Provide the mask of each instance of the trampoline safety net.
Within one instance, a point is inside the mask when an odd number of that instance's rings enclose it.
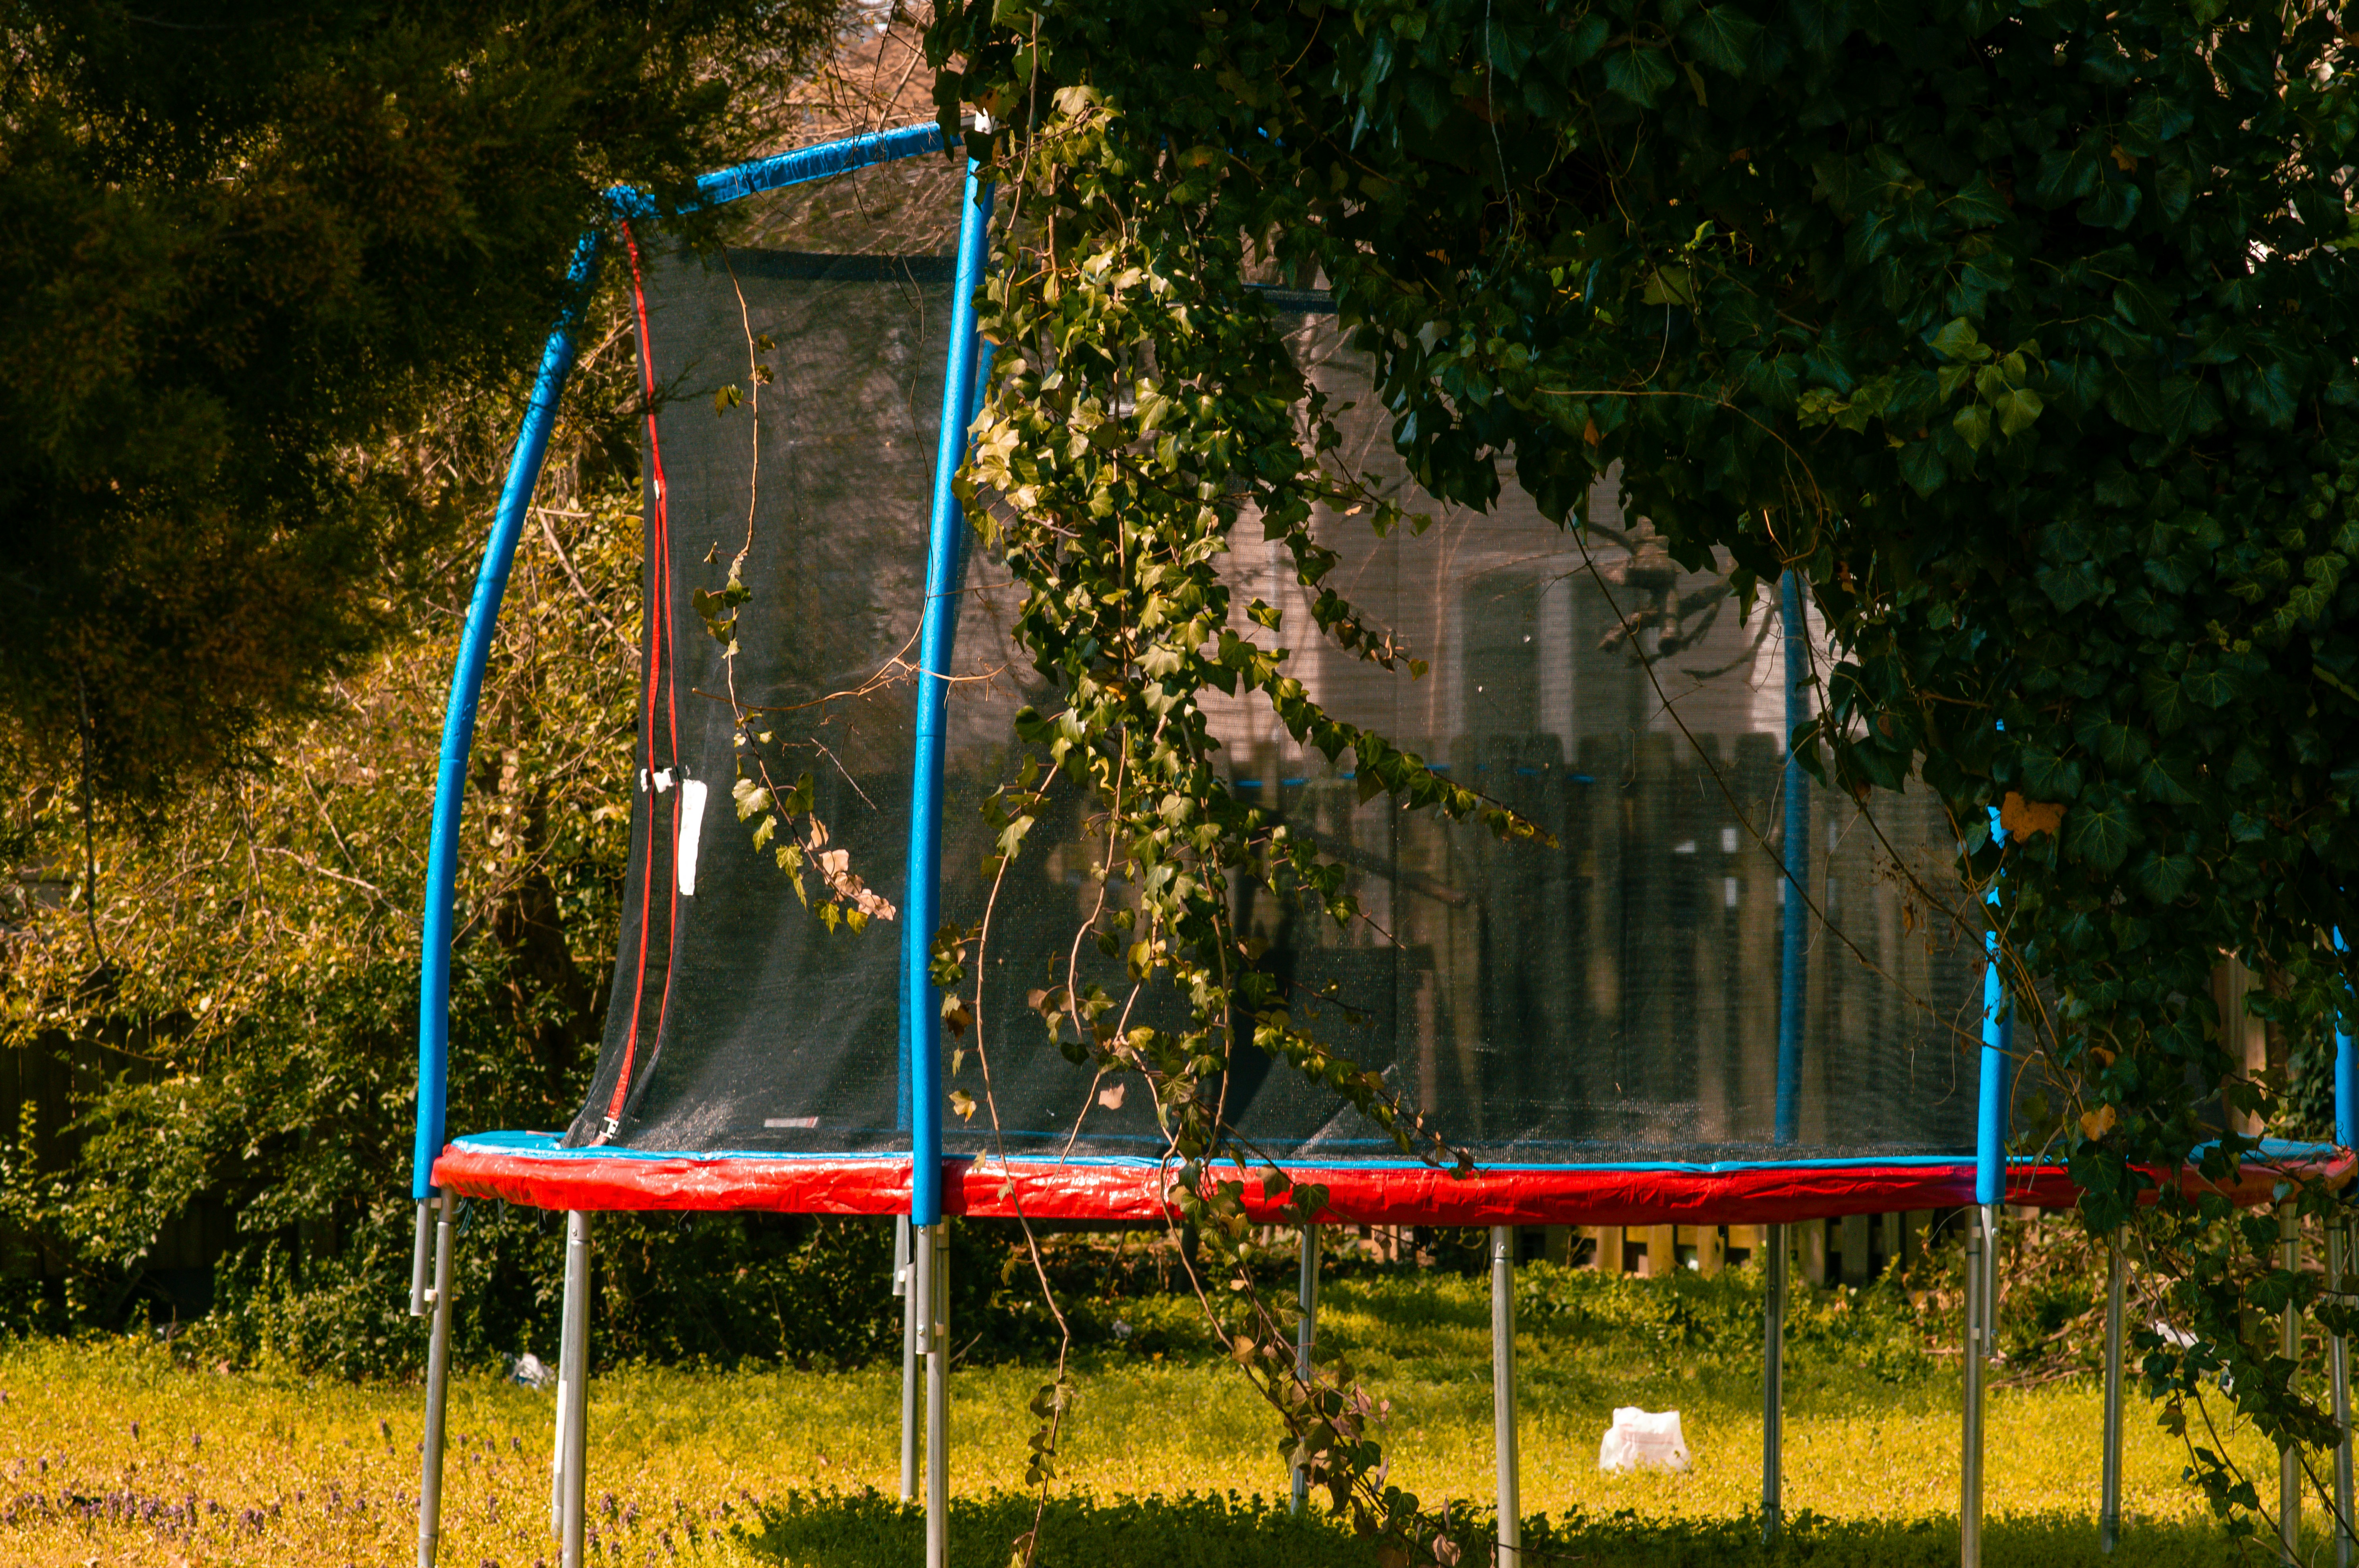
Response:
[[[1314,297],[1285,296],[1278,325],[1343,415],[1346,458],[1435,522],[1380,539],[1359,518],[1324,517],[1321,537],[1343,557],[1332,582],[1430,664],[1414,682],[1303,639],[1288,666],[1332,712],[1378,730],[1536,821],[1556,842],[1518,842],[1358,797],[1351,767],[1299,748],[1267,711],[1212,697],[1229,784],[1348,869],[1364,916],[1343,927],[1248,886],[1236,907],[1309,1026],[1386,1078],[1487,1166],[1971,1154],[1981,939],[1940,906],[1953,881],[1951,826],[1923,789],[1859,802],[1813,788],[1808,996],[1795,1139],[1775,1141],[1780,976],[1786,646],[1774,601],[1740,606],[1723,571],[1684,571],[1601,484],[1585,531],[1559,528],[1511,481],[1491,513],[1437,505],[1406,480],[1368,373]],[[916,655],[957,216],[956,185],[929,159],[798,191],[750,245],[644,258],[647,344],[658,398],[648,450],[646,657],[625,921],[597,1077],[565,1143],[682,1152],[883,1153],[908,1149],[897,922],[827,930],[730,806],[740,765],[813,777],[812,810],[851,870],[898,913],[905,900]],[[1056,982],[1096,899],[1086,798],[1072,794],[1041,819],[1001,885],[981,962],[981,1030],[1011,1155],[1153,1156],[1164,1147],[1145,1092],[1110,1108],[1048,1039],[1026,996]],[[951,668],[941,863],[943,918],[972,924],[987,899],[985,801],[1022,763],[1012,717],[1053,697],[1009,633],[1020,590],[969,541]],[[1264,1152],[1310,1162],[1399,1159],[1394,1143],[1289,1071],[1242,1048],[1226,1095],[1231,1120]],[[1235,530],[1228,569],[1239,596],[1280,607],[1288,629],[1312,625],[1289,567],[1249,519]],[[721,589],[743,552],[732,660],[691,597]],[[949,1152],[990,1152],[991,1127],[948,1118]],[[952,1085],[981,1094],[972,1061]]]

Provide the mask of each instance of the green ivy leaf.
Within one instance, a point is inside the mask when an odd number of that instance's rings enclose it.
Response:
[[[2140,859],[2131,873],[2131,880],[2137,888],[2158,903],[2174,903],[2193,888],[2203,869],[2201,861],[2193,855],[2150,852]]]
[[[1899,451],[1898,465],[1902,478],[1919,497],[1929,497],[1941,488],[1947,477],[1947,470],[1930,439],[1908,442]]]
[[[2140,693],[2155,719],[2157,730],[2167,737],[2183,728],[2194,717],[2183,685],[2176,676],[2158,666],[2149,666],[2139,673],[2138,683]]]
[[[1982,403],[1971,403],[1959,410],[1952,419],[1953,427],[1970,449],[1979,451],[1988,439],[1990,432],[1990,408]]]
[[[2061,611],[2071,611],[2097,598],[2105,590],[2106,577],[2094,562],[2081,561],[2063,568],[2041,567],[2034,576],[2044,594]]]
[[[1949,361],[1975,363],[1990,360],[1993,351],[1980,341],[1976,328],[1971,320],[1960,316],[1950,321],[1936,333],[1928,344],[1936,353]]]
[[[1658,49],[1629,47],[1615,51],[1606,59],[1604,72],[1608,89],[1641,109],[1654,107],[1658,94],[1676,81],[1676,74],[1666,51]]]
[[[2223,708],[2236,698],[2239,684],[2231,673],[2218,661],[2200,658],[2191,662],[2180,683],[2190,703],[2200,708]]]
[[[2127,797],[2114,790],[2095,790],[2073,805],[2066,813],[2062,840],[2065,855],[2110,875],[2124,863],[2139,837]]]
[[[2027,388],[2018,387],[2008,391],[1995,400],[1995,405],[2002,432],[2008,437],[2014,437],[2029,428],[2044,410],[2044,403],[2038,394]]]
[[[2121,772],[2134,768],[2151,755],[2151,747],[2141,732],[2105,709],[2094,709],[2082,716],[2074,727],[2074,740],[2091,751],[2110,772]]]
[[[2159,804],[2182,806],[2198,804],[2199,797],[2187,787],[2177,772],[2158,758],[2150,756],[2133,765],[2129,781],[2142,798]]]
[[[2071,801],[2078,798],[2082,789],[2082,773],[2078,762],[2062,757],[2047,747],[2035,744],[2025,746],[2019,756],[2021,787],[2027,797],[2044,801]]]
[[[1789,8],[1792,22],[1802,48],[1812,54],[1823,57],[1835,51],[1853,29],[1850,0],[1795,0]]]
[[[1698,61],[1730,75],[1742,77],[1750,70],[1760,29],[1759,25],[1731,4],[1701,10],[1680,29],[1680,38]]]

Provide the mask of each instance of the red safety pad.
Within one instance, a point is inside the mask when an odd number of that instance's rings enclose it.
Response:
[[[1757,1166],[1726,1169],[1499,1168],[1462,1180],[1429,1168],[1287,1167],[1293,1181],[1328,1188],[1330,1222],[1464,1226],[1774,1223],[1972,1204],[1974,1167],[1964,1162],[1946,1165]],[[553,1210],[629,1211],[749,1211],[884,1216],[908,1212],[909,1162],[893,1158],[793,1159],[602,1157],[571,1152],[541,1154],[461,1142],[448,1146],[433,1171],[436,1184],[459,1195]],[[1165,1176],[1153,1166],[1018,1162],[1009,1165],[959,1157],[944,1161],[944,1208],[952,1215],[1077,1221],[1159,1221],[1169,1215]],[[2234,1184],[2213,1184],[2189,1169],[2180,1182],[2190,1194],[2217,1186],[2240,1206],[2269,1202],[2288,1176],[2321,1175],[2339,1186],[2354,1175],[2353,1152],[2338,1150],[2331,1158],[2245,1164]],[[2046,1208],[2070,1208],[2078,1193],[2061,1167],[2016,1165],[2009,1169],[2007,1203]],[[1265,1199],[1258,1173],[1245,1182],[1245,1206],[1257,1218],[1280,1219],[1285,1198]]]

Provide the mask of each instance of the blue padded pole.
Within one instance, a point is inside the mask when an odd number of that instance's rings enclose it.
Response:
[[[902,972],[905,1077],[908,1099],[912,1160],[910,1220],[915,1227],[937,1225],[941,1214],[941,1073],[938,1000],[929,974],[930,944],[940,912],[940,861],[948,676],[957,619],[966,520],[952,483],[964,457],[985,364],[973,303],[986,264],[994,187],[979,180],[970,160],[962,214],[930,520],[924,609],[920,626],[910,829],[905,896]]]
[[[432,1164],[445,1139],[450,970],[456,860],[465,779],[490,645],[516,548],[576,350],[571,309],[549,337],[506,479],[463,627],[445,714],[432,816],[422,922],[418,1104],[413,1161],[413,1200],[423,1204],[430,1195]],[[597,240],[590,233],[578,243],[567,276],[578,301],[595,266]]]
[[[1810,878],[1811,816],[1807,776],[1791,737],[1810,718],[1805,682],[1809,666],[1808,633],[1799,577],[1789,569],[1781,581],[1781,614],[1784,633],[1785,713],[1789,746],[1784,772],[1785,815],[1783,853],[1787,886],[1783,890],[1781,977],[1774,1141],[1780,1145],[1794,1143],[1799,1134],[1799,1091],[1807,1011],[1808,957],[1808,908],[1804,892]]]
[[[2334,1124],[2336,1143],[2346,1148],[2359,1146],[2359,1045],[2354,1044],[2350,1007],[2347,1001],[2336,1010],[2334,1038]],[[2339,926],[2331,935],[2335,952],[2341,956],[2348,951]]]
[[[2000,945],[1995,926],[1998,892],[1995,885],[1985,897],[1993,912],[1993,928],[1986,934],[1976,1149],[1976,1204],[1987,1206],[2003,1202],[2005,1146],[2008,1123],[2012,1012],[2000,967]],[[1991,841],[2003,847],[2007,839],[1997,808],[1989,809]]]

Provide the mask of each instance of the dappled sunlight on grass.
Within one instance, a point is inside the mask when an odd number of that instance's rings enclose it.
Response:
[[[418,1475],[419,1390],[183,1369],[144,1344],[32,1342],[0,1351],[0,1557],[13,1563],[379,1564],[408,1561]],[[1534,1541],[1595,1565],[1748,1562],[1759,1485],[1758,1321],[1743,1281],[1658,1287],[1534,1271],[1519,1343],[1525,1514],[1549,1519]],[[897,1367],[843,1373],[624,1368],[593,1379],[589,1487],[602,1563],[856,1564],[912,1562],[922,1524],[897,1504]],[[1047,1563],[1341,1565],[1374,1558],[1328,1521],[1288,1519],[1274,1427],[1232,1366],[1201,1351],[1180,1303],[1136,1313],[1159,1351],[1084,1346],[1044,1541]],[[1803,1304],[1790,1357],[1786,1498],[1801,1545],[1817,1563],[1954,1562],[1958,1431],[1956,1364],[1893,1340],[1886,1320],[1831,1292]],[[1393,1407],[1385,1435],[1393,1480],[1435,1506],[1449,1499],[1470,1541],[1487,1532],[1492,1476],[1487,1306],[1482,1281],[1431,1274],[1337,1280],[1325,1303],[1322,1335]],[[2092,1379],[1993,1394],[1988,1487],[1991,1564],[2093,1563],[2099,1399]],[[453,1381],[443,1563],[522,1568],[556,1559],[547,1525],[553,1400],[473,1368]],[[1032,1516],[1020,1485],[1038,1369],[1003,1364],[959,1370],[952,1401],[956,1562],[997,1568]],[[2233,1559],[2179,1476],[2184,1454],[2135,1398],[2127,1428],[2127,1507],[2136,1523],[2119,1563],[2196,1563]],[[1614,1405],[1681,1410],[1695,1474],[1601,1475],[1596,1447]],[[2238,1444],[2266,1480],[2274,1458],[2248,1437]]]

